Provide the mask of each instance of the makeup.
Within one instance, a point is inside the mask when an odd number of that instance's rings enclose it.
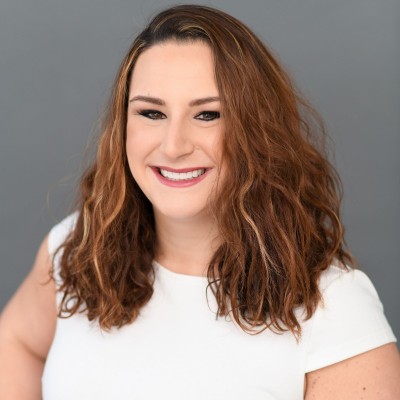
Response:
[[[195,185],[205,179],[211,170],[211,168],[201,167],[188,168],[180,169],[175,169],[167,167],[161,166],[152,166],[151,168],[153,172],[159,181],[163,184],[170,187],[179,188],[183,188]]]

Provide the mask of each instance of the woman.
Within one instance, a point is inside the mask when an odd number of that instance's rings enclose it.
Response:
[[[323,136],[322,123],[315,135],[304,116],[313,110],[297,95],[291,81],[259,39],[239,21],[221,11],[205,6],[184,5],[167,9],[156,16],[133,43],[118,73],[95,160],[83,176],[77,211],[52,229],[40,248],[34,267],[1,316],[1,398],[88,399],[215,399],[359,399],[398,399],[400,368],[396,340],[386,320],[378,296],[366,274],[352,268],[353,258],[344,248],[343,229],[339,219],[339,181],[317,140]],[[52,279],[45,283],[50,269]]]

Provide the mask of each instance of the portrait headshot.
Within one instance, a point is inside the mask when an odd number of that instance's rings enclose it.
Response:
[[[251,400],[339,399],[390,400],[400,399],[400,359],[397,341],[400,333],[399,259],[400,143],[400,52],[399,48],[400,4],[391,0],[379,2],[259,1],[174,2],[170,1],[4,1],[0,6],[0,185],[0,244],[3,257],[0,274],[0,400],[132,399]]]

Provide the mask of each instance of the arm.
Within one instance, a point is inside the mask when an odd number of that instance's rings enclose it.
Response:
[[[337,400],[341,399],[356,400],[360,399],[369,400],[395,400],[400,399],[400,359],[398,350],[395,343],[390,343],[334,364],[308,373],[306,375],[306,389],[305,400]]]
[[[54,281],[49,281],[49,274],[51,262],[48,250],[48,242],[46,237],[39,249],[35,262],[31,271],[4,309],[0,317],[0,396],[1,400],[16,399],[24,400],[33,399],[41,399],[41,378],[45,360],[54,336],[56,321],[56,305],[55,294],[56,290]]]

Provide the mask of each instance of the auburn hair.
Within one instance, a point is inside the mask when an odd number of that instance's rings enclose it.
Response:
[[[125,144],[129,85],[136,61],[143,51],[166,41],[188,42],[201,41],[209,45],[214,56],[215,76],[221,103],[221,116],[224,120],[222,160],[230,168],[225,180],[220,183],[210,206],[222,241],[209,263],[207,279],[218,306],[217,317],[232,314],[236,323],[247,333],[259,333],[269,328],[275,332],[291,331],[297,338],[301,338],[301,322],[294,311],[298,307],[304,308],[306,320],[312,316],[321,298],[318,283],[319,276],[336,259],[343,265],[354,265],[352,255],[346,251],[339,211],[342,190],[339,177],[328,159],[324,125],[317,113],[301,95],[271,52],[251,30],[235,18],[215,8],[197,5],[179,5],[167,9],[156,15],[134,41],[119,69],[104,119],[95,160],[82,176],[77,206],[79,210],[75,227],[61,246],[60,269],[62,299],[58,317],[67,317],[85,310],[90,321],[97,319],[101,329],[120,327],[135,320],[140,310],[152,297],[155,272],[152,263],[155,256],[156,233],[152,206],[135,181],[128,166]]]

